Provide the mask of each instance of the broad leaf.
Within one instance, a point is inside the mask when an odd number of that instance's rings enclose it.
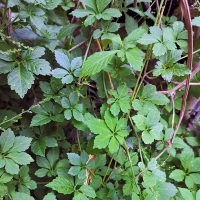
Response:
[[[16,67],[13,71],[8,74],[8,83],[11,87],[12,91],[14,89],[19,95],[22,99],[27,92],[29,88],[30,89],[32,84],[34,83],[34,78],[33,74],[26,69],[27,68],[21,67]]]
[[[55,190],[59,192],[59,193],[66,194],[72,194],[70,193],[74,192],[74,187],[69,180],[66,179],[62,177],[58,177],[51,182],[44,186],[54,189],[52,190]]]
[[[112,58],[118,51],[119,50],[111,50],[113,51],[109,51],[97,52],[90,56],[84,63],[81,74],[80,73],[80,78],[82,78],[84,76],[89,76],[93,74],[97,73],[104,69],[109,62]]]

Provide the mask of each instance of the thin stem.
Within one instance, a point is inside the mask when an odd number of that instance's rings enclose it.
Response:
[[[144,163],[142,154],[141,149],[140,139],[139,138],[137,133],[133,124],[133,122],[129,114],[128,115],[129,119],[131,123],[132,127],[137,139],[138,143],[139,150],[142,163]]]
[[[9,200],[12,200],[12,198],[9,193],[7,193],[9,198],[11,199]]]
[[[82,151],[79,138],[79,134],[78,129],[76,129],[77,131],[76,130],[77,134],[77,139],[80,152],[82,153]]]
[[[84,63],[87,57],[88,53],[91,43],[92,39],[92,34],[91,37],[89,41],[88,46],[86,50],[86,51],[83,62]]]
[[[87,39],[85,40],[84,41],[80,43],[68,50],[68,52],[69,52],[77,48],[78,47],[79,47],[83,44],[89,40]]]
[[[116,169],[117,160],[118,158],[120,147],[121,146],[120,144],[117,154],[114,165],[113,169],[109,175],[106,181],[105,182],[107,183],[115,169]]]
[[[103,178],[102,183],[103,184],[109,169],[115,154],[114,152],[113,154],[108,165],[106,172]]]
[[[126,142],[124,142],[124,147],[126,150],[128,157],[129,162],[130,164],[132,175],[132,176],[134,180],[135,185],[138,191],[135,192],[138,193],[139,193],[139,190],[138,190],[136,181],[134,172],[131,159],[128,148]]]
[[[188,55],[181,57],[178,61],[182,60],[183,59],[188,57]],[[200,51],[200,49],[199,49],[195,51],[192,53],[194,54]]]
[[[109,98],[106,87],[105,82],[105,76],[104,71],[102,71],[103,75],[103,83],[104,89],[107,99],[109,99]]]

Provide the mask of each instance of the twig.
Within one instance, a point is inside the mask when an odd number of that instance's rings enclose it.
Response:
[[[137,6],[137,0],[134,0],[133,6],[134,10]]]
[[[172,2],[174,0],[171,0],[170,3],[166,17],[168,17],[171,10]]]
[[[83,44],[89,40],[90,39],[88,39],[84,40],[84,41],[80,43],[68,50],[68,52],[69,52],[79,47]]]

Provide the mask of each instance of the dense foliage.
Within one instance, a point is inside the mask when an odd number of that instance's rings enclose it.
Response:
[[[164,17],[163,12],[164,0],[160,1],[156,12],[150,12],[155,3],[150,0],[82,0],[78,1],[62,0],[4,0],[0,5],[0,83],[1,87],[0,94],[0,199],[13,200],[60,200],[64,199],[83,200],[93,199],[136,200],[200,200],[200,143],[194,131],[186,131],[183,123],[175,130],[179,120],[184,87],[174,90],[177,82],[179,83],[192,73],[186,64],[186,59],[188,55],[188,33],[183,22],[179,21],[174,16]],[[191,80],[196,83],[200,82],[200,75],[198,72]],[[193,26],[200,26],[199,16],[192,20]],[[200,121],[196,119],[192,121],[200,126]],[[199,61],[199,53],[193,58]],[[193,89],[197,98],[200,94]],[[162,92],[173,90],[173,99],[172,93]],[[138,7],[133,6],[134,2],[138,3]],[[198,48],[194,46],[197,53]]]

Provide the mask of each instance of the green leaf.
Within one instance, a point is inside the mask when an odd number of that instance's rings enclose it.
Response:
[[[69,160],[71,164],[76,165],[81,165],[81,159],[79,155],[75,153],[67,153],[68,157]]]
[[[62,27],[64,28],[61,28],[57,36],[57,40],[60,40],[66,37],[67,36],[71,35],[76,29],[76,27],[77,29],[80,25],[76,23],[74,24],[69,24]]]
[[[16,67],[13,71],[8,74],[8,83],[11,87],[12,91],[14,89],[19,95],[22,99],[27,92],[29,88],[30,89],[32,84],[34,83],[34,79],[33,74],[26,69],[27,68],[21,67]]]
[[[132,199],[133,200],[140,200],[138,196],[135,192],[133,192],[131,197]]]
[[[90,10],[81,9],[77,9],[72,12],[71,13],[72,15],[78,17],[76,18],[81,18],[91,14],[91,15],[95,15],[95,13],[94,12]]]
[[[46,136],[45,138],[46,142],[46,146],[49,147],[57,147],[58,145],[57,140],[55,138]]]
[[[192,193],[187,189],[185,188],[179,188],[179,190],[182,196],[185,200],[194,200]]]
[[[70,70],[70,65],[71,67],[69,59],[67,55],[60,51],[57,51],[56,49],[55,53],[55,57],[58,64],[64,68],[68,70]]]
[[[85,4],[87,6],[91,8],[95,11],[97,11],[96,3],[97,4],[99,3],[94,1],[96,0],[81,0],[81,2]]]
[[[51,118],[49,116],[37,114],[38,115],[33,116],[31,123],[30,127],[31,126],[37,126],[46,124],[50,122],[51,120]]]
[[[113,134],[105,133],[106,134],[102,133],[101,134],[95,137],[94,143],[94,147],[92,148],[97,148],[101,149],[104,148],[109,144],[110,138],[112,135]]]
[[[93,24],[94,23],[96,18],[95,19],[95,15],[89,15],[84,22],[84,24],[86,27]]]
[[[80,172],[81,168],[80,166],[74,166],[69,169],[68,174],[71,174],[69,175],[75,176]]]
[[[89,157],[87,153],[83,150],[80,157],[81,161],[82,164],[86,164],[89,159]]]
[[[84,118],[82,113],[75,109],[73,109],[72,113],[73,111],[73,117],[78,121],[83,121],[84,119]]]
[[[185,138],[186,140],[189,144],[189,145],[194,146],[200,146],[200,142],[199,142],[198,138],[194,137],[187,137]]]
[[[33,142],[31,146],[31,151],[35,154],[41,156],[45,157],[43,156],[45,156],[46,142],[45,138],[40,138],[40,139]]]
[[[110,129],[109,129],[104,121],[105,120],[98,119],[95,119],[91,120],[85,121],[85,123],[90,129],[92,133],[96,134],[105,133],[110,134]]]
[[[196,18],[192,19],[192,24],[193,26],[197,26],[200,27],[200,16],[198,17],[194,17]]]
[[[126,19],[125,20],[125,28],[128,35],[134,30],[138,28],[138,25],[135,19],[134,21],[134,18],[129,16],[130,15],[125,15]],[[130,25],[131,23],[131,27]]]
[[[121,12],[118,10],[114,8],[109,8],[107,9],[102,12],[102,18],[105,20],[109,20],[112,18],[110,17],[114,17],[118,18],[122,16]]]
[[[132,185],[130,181],[129,181],[125,183],[123,187],[123,194],[126,195],[130,195],[132,193],[133,189]]]
[[[12,122],[12,120],[5,123],[4,124],[5,119],[10,119],[17,115],[16,113],[11,110],[2,109],[1,111],[0,109],[0,118],[1,128],[7,128],[11,127],[14,122],[13,120]]]
[[[35,175],[39,177],[43,177],[46,176],[46,175],[49,170],[50,169],[40,168],[42,169],[38,169],[35,173]]]
[[[137,42],[142,44],[147,45],[151,44],[156,43],[159,41],[151,35],[149,34],[147,34],[145,33]]]
[[[107,6],[110,2],[110,0],[96,0],[96,2],[99,13],[103,13],[102,12]],[[95,10],[94,7],[93,9]],[[89,1],[91,0],[87,0]]]
[[[112,138],[109,143],[109,150],[111,154],[116,153],[117,152],[119,148],[119,144],[117,140],[116,141],[115,137],[112,137]]]
[[[34,161],[30,155],[24,152],[11,152],[13,153],[9,153],[6,157],[10,158],[16,162],[17,163],[21,165],[24,165],[31,164],[29,163]]]
[[[27,194],[19,192],[17,192],[14,196],[13,200],[34,200],[34,198]]]
[[[167,51],[167,49],[165,45],[160,43],[156,43],[153,48],[153,52],[155,56],[160,56],[164,55]]]
[[[59,158],[59,149],[57,148],[52,148],[47,154],[47,158],[49,162],[51,167],[53,168],[53,167],[55,163]]]
[[[147,100],[153,103],[153,104],[162,105],[166,105],[169,101],[169,99],[163,94],[160,93],[156,93],[152,95],[145,100]]]
[[[126,52],[126,56],[128,61],[136,71],[140,71],[141,70],[141,66],[143,66],[143,58],[139,55],[141,52],[142,51],[138,48],[136,47],[132,49],[128,49]]]
[[[115,117],[112,116],[110,111],[108,110],[105,112],[104,119],[107,125],[111,130],[113,132],[114,132],[116,124],[117,124],[118,118],[117,116]]]
[[[73,92],[69,95],[69,99],[72,106],[74,106],[78,103],[79,99],[78,94],[77,96],[77,92]]]
[[[10,180],[11,182],[11,180],[13,177],[11,174],[5,173],[0,177],[0,183],[8,183]]]
[[[115,103],[112,105],[111,106],[110,110],[113,115],[116,116],[118,115],[120,111],[120,107],[119,103]]]
[[[40,167],[48,169],[51,169],[51,166],[49,162],[46,158],[39,156],[37,156],[36,159],[37,165]]]
[[[181,170],[177,169],[176,169],[172,171],[169,177],[169,178],[173,179],[178,182],[180,182],[184,180],[185,172]]]
[[[69,110],[66,110],[64,111],[64,115],[67,120],[70,120],[72,116],[72,111],[68,109]]]
[[[13,146],[15,138],[15,137],[13,132],[10,128],[6,130],[1,134],[0,139],[1,152],[4,153],[6,152]]]
[[[55,195],[52,193],[48,193],[48,194],[44,196],[43,200],[56,200],[56,195]]]
[[[97,197],[96,196],[94,189],[90,186],[86,185],[82,185],[79,190],[83,192],[86,196],[93,198]]]
[[[109,62],[112,58],[118,51],[119,50],[111,50],[113,51],[109,51],[97,52],[90,56],[84,63],[81,74],[80,75],[79,79],[83,77],[84,76],[89,76],[93,74],[97,73],[104,69]]]
[[[59,193],[66,194],[72,194],[70,193],[74,192],[74,187],[69,180],[66,179],[62,177],[58,177],[51,182],[44,186],[54,189],[52,190],[55,190],[59,192]]]
[[[0,183],[0,197],[2,197],[8,193],[8,190],[7,186],[3,185],[5,184]]]
[[[6,159],[5,166],[6,173],[7,172],[11,174],[18,174],[19,172],[19,165],[17,165],[14,161],[10,159]]]
[[[200,189],[199,189],[196,194],[196,200],[200,200]]]
[[[195,183],[193,177],[189,175],[190,176],[186,176],[185,181],[185,185],[186,183],[187,188],[193,188]]]
[[[9,151],[9,153],[14,152],[19,152],[26,151],[29,147],[32,140],[32,138],[30,138],[22,136],[17,136],[19,137],[15,137],[15,139],[14,143],[12,147]]]

